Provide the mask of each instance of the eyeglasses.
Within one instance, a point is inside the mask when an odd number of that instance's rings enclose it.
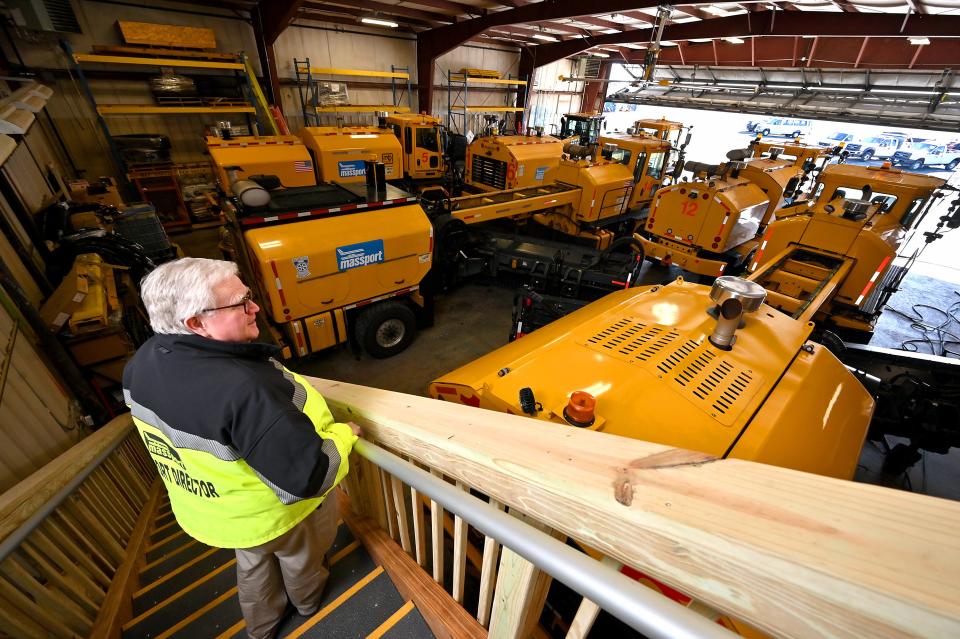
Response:
[[[256,304],[253,298],[252,292],[248,289],[247,293],[243,297],[239,302],[232,304],[217,307],[202,309],[203,313],[242,307],[245,313],[249,314],[253,313],[253,308]]]

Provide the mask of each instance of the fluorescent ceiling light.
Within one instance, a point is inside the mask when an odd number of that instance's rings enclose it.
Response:
[[[871,88],[871,93],[892,94],[905,94],[928,95],[934,95],[940,92],[933,90],[912,89],[904,88],[892,88],[888,89],[880,88]]]
[[[693,38],[689,40],[689,42],[698,43],[705,43],[710,42],[714,39],[710,38]]]
[[[723,9],[720,8],[713,5],[709,5],[702,10],[705,12],[717,16],[726,16],[727,12]]]
[[[676,42],[665,40],[660,42],[660,46],[677,46]]]
[[[916,46],[925,45],[929,45],[930,43],[929,38],[923,37],[917,37],[915,38],[909,38],[909,43],[912,45],[918,45]]]
[[[802,38],[808,39],[812,39],[817,37],[818,36],[808,35],[803,35]]]
[[[734,44],[743,44],[744,40],[740,38],[736,37],[728,37],[723,39],[726,40],[724,41]]]
[[[588,52],[588,55],[596,57],[607,58],[611,57],[609,55],[604,53],[594,52],[590,51],[592,52]]]
[[[531,36],[536,39],[553,42],[557,42],[557,38],[547,35],[539,33],[535,33]]]
[[[373,18],[364,17],[360,19],[362,23],[367,24],[395,28],[399,27],[398,23],[386,20],[379,19]]]

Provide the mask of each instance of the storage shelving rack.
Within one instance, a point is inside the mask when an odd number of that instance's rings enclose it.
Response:
[[[381,111],[400,113],[410,112],[412,108],[412,91],[409,68],[391,65],[391,71],[380,71],[334,68],[320,67],[311,67],[309,57],[302,60],[294,58],[294,66],[297,84],[304,120],[306,126],[319,124],[321,115],[336,113],[371,113]],[[390,78],[391,105],[358,105],[354,104],[336,105],[320,105],[316,83],[329,80],[336,76],[379,78]],[[349,86],[349,81],[341,80],[344,85]],[[407,105],[402,105],[405,97]]]
[[[69,42],[61,41],[61,46],[66,53],[85,96],[97,115],[97,121],[106,139],[111,156],[117,166],[121,178],[128,189],[132,186],[129,174],[129,168],[120,153],[114,140],[105,116],[124,115],[238,114],[244,114],[249,128],[253,131],[253,123],[257,121],[256,110],[253,105],[250,85],[246,75],[246,54],[240,53],[236,62],[222,62],[191,59],[142,57],[75,53]],[[243,104],[216,105],[212,106],[135,104],[98,104],[84,72],[83,65],[92,63],[115,65],[133,65],[166,68],[181,68],[210,69],[232,71],[246,99]],[[188,218],[181,224],[189,224]],[[171,226],[181,223],[167,223]]]
[[[509,93],[515,93],[522,90],[526,91],[528,82],[522,79],[509,77],[505,78],[496,78],[484,76],[473,76],[467,72],[447,70],[447,126],[450,131],[465,134],[468,127],[468,115],[474,113],[501,113],[517,115],[525,110],[521,107],[511,106],[473,105],[469,104],[470,86],[485,85],[500,85],[507,88]]]

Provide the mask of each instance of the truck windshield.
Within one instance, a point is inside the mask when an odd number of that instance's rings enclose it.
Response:
[[[416,129],[416,146],[422,149],[435,152],[439,151],[438,140],[438,131],[437,127],[425,127]]]

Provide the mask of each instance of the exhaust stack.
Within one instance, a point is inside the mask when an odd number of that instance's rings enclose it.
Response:
[[[766,290],[757,283],[733,276],[721,276],[715,281],[709,296],[718,305],[709,312],[717,318],[717,323],[708,340],[715,346],[723,350],[731,350],[736,341],[736,331],[744,325],[744,315],[758,310],[766,297]]]

